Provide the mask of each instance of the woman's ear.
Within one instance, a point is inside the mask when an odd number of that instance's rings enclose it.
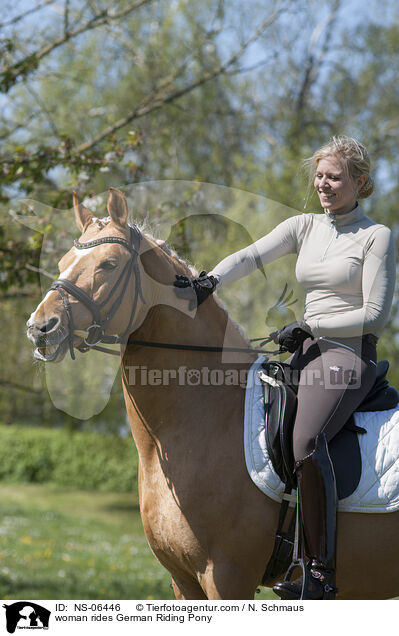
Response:
[[[128,207],[126,198],[124,194],[118,190],[114,188],[109,188],[109,195],[107,207],[109,215],[113,223],[121,228],[125,228],[127,224],[128,218]]]
[[[368,178],[367,175],[361,175],[356,181],[357,189],[358,194],[365,184]]]
[[[76,192],[73,192],[73,204],[75,215],[75,219],[78,227],[81,232],[83,232],[87,226],[92,220],[93,216],[91,212],[81,204],[79,203]]]

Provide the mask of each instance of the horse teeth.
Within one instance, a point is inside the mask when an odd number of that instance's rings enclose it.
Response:
[[[34,352],[34,357],[37,359],[44,361],[49,361],[53,359],[58,351],[59,347],[59,345],[49,345],[49,346],[42,347],[44,346],[38,347],[36,348]]]

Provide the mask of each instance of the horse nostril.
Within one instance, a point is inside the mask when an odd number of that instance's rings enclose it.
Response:
[[[57,327],[58,327],[59,322],[60,322],[58,317],[53,317],[45,324],[38,328],[43,333],[48,333],[52,331]]]

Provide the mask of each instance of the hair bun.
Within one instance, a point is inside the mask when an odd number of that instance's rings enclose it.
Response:
[[[358,193],[358,197],[362,199],[369,197],[373,192],[374,190],[374,181],[369,175],[365,183],[359,191]]]

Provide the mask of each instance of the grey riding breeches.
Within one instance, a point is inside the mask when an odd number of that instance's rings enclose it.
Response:
[[[363,400],[375,382],[376,376],[376,346],[370,336],[334,339],[320,338],[313,341],[309,339],[304,342],[302,350],[298,349],[288,361],[292,368],[300,373],[298,389],[298,404],[293,433],[293,449],[295,461],[301,461],[314,450],[316,437],[320,433],[325,433],[328,442],[336,435]]]

